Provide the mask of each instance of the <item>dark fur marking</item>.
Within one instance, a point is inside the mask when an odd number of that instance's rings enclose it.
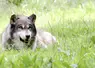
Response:
[[[32,30],[35,36],[37,33],[37,32],[36,28],[34,24],[32,24],[32,27],[31,32]]]
[[[10,34],[12,40],[13,38],[13,34],[15,31],[15,24],[11,24],[10,31],[11,29]]]

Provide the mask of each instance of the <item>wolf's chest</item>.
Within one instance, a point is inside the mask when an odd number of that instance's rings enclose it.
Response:
[[[28,48],[33,46],[34,41],[30,41],[27,43],[25,43],[19,40],[20,39],[15,39],[11,41],[13,41],[13,42],[11,46],[10,47],[14,49],[19,49]]]

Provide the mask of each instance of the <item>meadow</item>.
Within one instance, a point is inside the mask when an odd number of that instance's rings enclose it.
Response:
[[[9,22],[10,20],[10,16],[13,14],[17,14],[30,15],[34,13],[37,15],[36,23],[37,28],[39,28],[52,33],[56,38],[57,39],[57,43],[48,47],[48,49],[39,48],[34,51],[33,51],[30,49],[24,49],[19,51],[15,50],[4,51],[0,50],[0,68],[95,68],[95,3],[94,5],[95,1],[93,0],[56,0],[24,0],[20,5],[18,4],[8,3],[7,0],[0,0],[0,33],[2,33],[2,32]],[[14,0],[9,0],[9,1],[13,1]],[[16,1],[18,0],[15,0]]]

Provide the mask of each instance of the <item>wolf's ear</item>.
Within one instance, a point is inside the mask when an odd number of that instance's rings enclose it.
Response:
[[[34,23],[35,23],[36,17],[35,13],[34,15],[33,13],[32,15],[27,18],[29,19]]]
[[[17,18],[15,14],[13,14],[10,19],[10,23],[12,24],[15,23],[16,19]]]

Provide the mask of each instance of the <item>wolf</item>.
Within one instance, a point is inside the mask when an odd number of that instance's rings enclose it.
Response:
[[[10,23],[8,25],[5,29],[3,33],[2,34],[2,48],[3,50],[10,49],[8,50],[13,49],[19,50],[25,48],[32,48],[30,49],[34,50],[38,47],[40,46],[44,48],[48,48],[46,47],[50,44],[52,44],[56,42],[56,38],[50,33],[36,28],[35,24],[36,16],[37,15],[33,14],[29,16],[19,15],[14,14],[12,15],[11,15],[10,19]]]

